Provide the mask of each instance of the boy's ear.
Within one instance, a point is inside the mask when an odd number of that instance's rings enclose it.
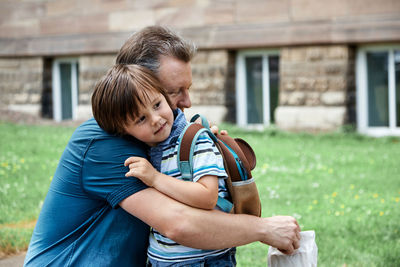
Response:
[[[249,164],[250,168],[250,170],[253,170],[255,168],[256,164],[256,157],[254,152],[250,145],[245,141],[244,140],[239,138],[236,138],[234,139],[242,151],[246,158]]]

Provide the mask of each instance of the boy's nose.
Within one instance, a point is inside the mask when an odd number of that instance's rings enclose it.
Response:
[[[153,125],[157,125],[159,122],[161,118],[158,114],[154,114],[154,116],[153,114],[151,120]]]

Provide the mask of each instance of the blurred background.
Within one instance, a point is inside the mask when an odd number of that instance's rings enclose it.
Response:
[[[96,81],[114,64],[116,53],[129,36],[143,27],[156,24],[168,26],[197,44],[199,51],[192,63],[193,73],[193,85],[190,91],[193,107],[188,115],[199,112],[205,114],[215,123],[225,121],[248,127],[265,127],[273,124],[280,129],[293,131],[326,132],[334,131],[349,124],[355,126],[358,132],[375,136],[390,135],[400,135],[400,1],[396,0],[267,0],[67,0],[0,0],[0,109],[4,112],[24,112],[57,121],[70,120],[83,120],[91,116],[90,98]]]

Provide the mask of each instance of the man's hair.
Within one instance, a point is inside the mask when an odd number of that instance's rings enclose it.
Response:
[[[170,56],[187,63],[191,61],[196,51],[196,48],[194,44],[185,40],[176,33],[165,27],[161,26],[149,26],[133,34],[124,44],[121,48],[117,56],[116,61],[117,64],[137,64],[146,67],[156,74],[157,74],[159,69],[161,56]]]
[[[151,93],[160,93],[165,97],[169,105],[171,106],[168,98],[163,88],[153,73],[145,67],[137,65],[132,65],[116,64],[96,84],[92,97],[92,109],[93,115],[100,127],[111,134],[126,135],[124,128],[127,124],[129,119],[133,120],[139,116],[139,111],[148,103]]]

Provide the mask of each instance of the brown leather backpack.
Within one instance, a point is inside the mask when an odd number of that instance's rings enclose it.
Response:
[[[189,123],[179,137],[178,160],[178,167],[182,174],[183,180],[192,180],[192,159],[194,151],[194,147],[198,138],[201,133],[207,133],[217,146],[224,160],[224,164],[228,177],[225,182],[230,195],[230,199],[218,198],[217,206],[226,212],[255,215],[256,216],[261,216],[261,204],[257,188],[251,172],[256,166],[256,157],[254,152],[250,145],[245,141],[239,138],[233,138],[228,135],[223,135],[219,134],[215,135],[210,131],[208,121],[203,117],[198,114],[192,117],[190,125]],[[202,117],[202,124],[193,123],[198,117]]]

